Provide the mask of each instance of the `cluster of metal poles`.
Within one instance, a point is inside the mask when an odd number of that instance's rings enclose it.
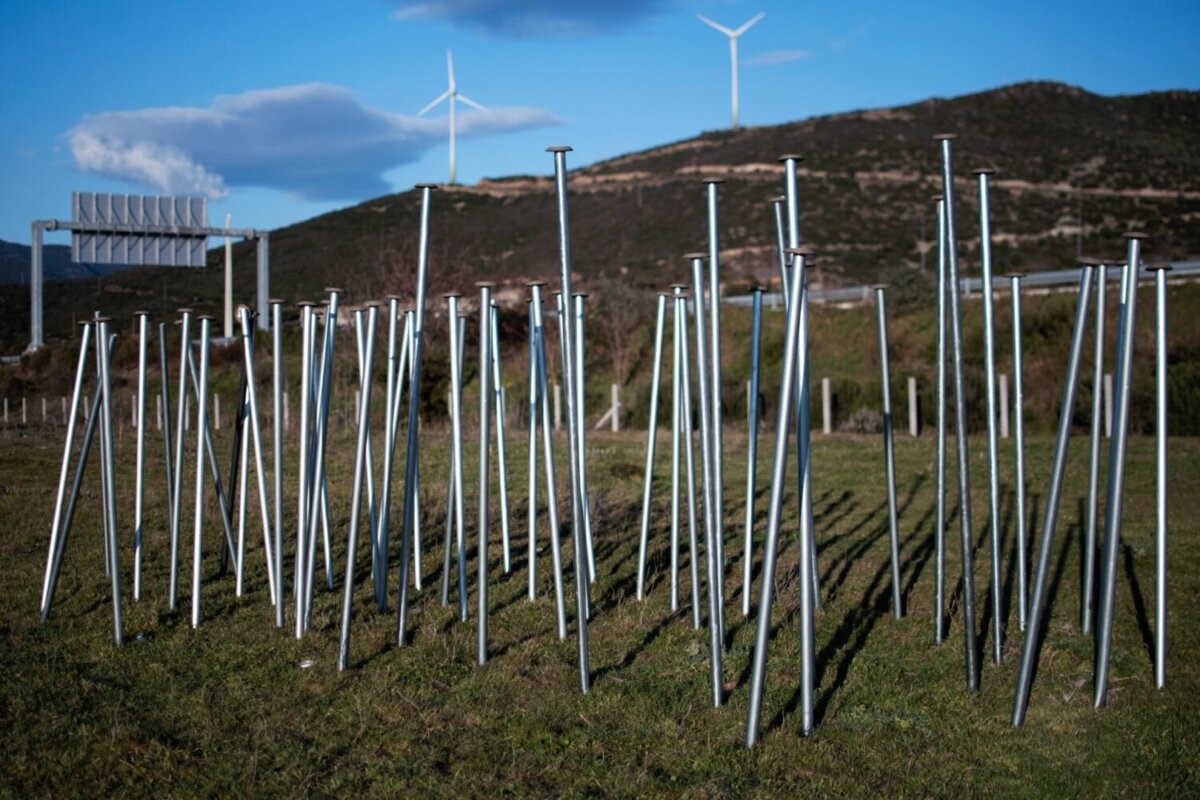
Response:
[[[221,528],[220,571],[232,558],[237,596],[244,592],[249,471],[253,452],[266,574],[276,627],[283,628],[288,595],[297,639],[311,627],[319,541],[328,591],[336,585],[328,478],[329,423],[341,289],[328,289],[324,303],[299,302],[300,421],[297,439],[295,525],[290,594],[285,571],[283,301],[270,300],[272,452],[266,453],[255,369],[255,313],[239,307],[240,378],[230,466],[223,474],[208,421],[211,319],[182,308],[175,430],[171,430],[166,324],[158,324],[169,548],[168,606],[175,610],[178,591],[188,407],[195,400],[191,625],[200,626],[205,499],[216,498]],[[652,493],[667,310],[672,318],[669,586],[671,611],[680,609],[682,499],[686,496],[692,625],[708,628],[711,701],[716,708],[725,703],[725,586],[730,565],[725,553],[718,200],[719,180],[706,181],[708,250],[685,256],[691,280],[656,296],[653,373],[636,572],[637,599],[645,598],[650,587]],[[1081,612],[1083,633],[1096,629],[1095,705],[1103,705],[1107,695],[1130,409],[1136,303],[1143,234],[1128,234],[1117,325],[1115,401],[1099,562],[1100,383],[1103,365],[1107,262],[1084,258],[1043,526],[1031,588],[1027,586],[1020,275],[1011,275],[1015,434],[1017,621],[1024,634],[1012,723],[1024,721],[1044,619],[1046,590],[1086,332],[1089,297],[1095,296],[1093,401]],[[759,735],[791,436],[796,437],[800,731],[806,736],[815,728],[815,612],[820,605],[810,463],[808,248],[801,243],[797,178],[798,155],[782,156],[784,195],[772,201],[786,316],[765,531],[756,537],[755,498],[760,375],[761,289],[753,291],[749,360],[747,470],[740,595],[743,617],[756,616],[744,744],[751,748]],[[406,438],[400,526],[396,642],[408,643],[411,593],[422,589],[419,433],[431,187],[423,183],[414,309],[403,310],[398,296],[388,297],[382,453],[374,453],[371,426],[379,302],[353,309],[357,367],[354,455],[337,667],[348,669],[360,524],[366,520],[374,604],[387,612],[393,486],[402,427]],[[965,676],[968,691],[979,691],[981,654],[976,619],[964,342],[951,133],[939,136],[942,191],[938,196],[937,354],[934,642],[946,638],[947,411],[952,394],[956,452]],[[98,427],[105,572],[111,579],[115,641],[123,641],[113,412],[110,320],[98,316],[83,326],[42,592],[42,620],[50,611],[91,448]],[[555,293],[561,375],[566,397],[567,486],[580,690],[590,689],[588,625],[597,570],[588,490],[584,411],[584,295],[572,292],[565,147],[552,147],[557,197],[560,291]],[[503,571],[513,571],[499,316],[490,282],[478,283],[479,384],[476,659],[489,661],[489,535],[494,522],[490,493],[494,437]],[[528,598],[538,598],[538,477],[543,483],[558,637],[568,637],[563,539],[556,481],[543,280],[528,283]],[[447,607],[454,581],[460,620],[469,620],[468,537],[464,515],[463,372],[467,317],[459,314],[459,293],[444,294],[448,324],[450,449],[439,599]],[[992,660],[1001,662],[1006,620],[1001,583],[1002,555],[989,184],[991,170],[977,170],[983,305]],[[1166,266],[1156,268],[1157,555],[1154,665],[1156,687],[1166,683]],[[875,287],[893,617],[904,616],[884,286]],[[137,312],[138,355],[132,595],[141,599],[144,540],[145,400],[150,335],[148,313]],[[80,448],[75,449],[76,421],[93,351],[96,385]],[[758,550],[762,566],[755,608],[752,564]],[[699,418],[693,432],[693,391]],[[695,435],[701,464],[697,481]]]
[[[1081,258],[1078,297],[1032,587],[1027,572],[1020,275],[1008,275],[1012,304],[1015,442],[1015,538],[1017,623],[1024,633],[1012,715],[1015,727],[1024,722],[1042,638],[1047,588],[1086,334],[1089,298],[1095,297],[1090,463],[1082,554],[1081,629],[1085,635],[1095,629],[1094,705],[1105,705],[1111,655],[1117,559],[1120,545],[1137,291],[1143,233],[1128,233],[1128,254],[1123,264],[1116,346],[1116,393],[1107,470],[1102,550],[1097,564],[1101,422],[1107,269],[1121,264],[1096,258]],[[952,365],[962,563],[963,626],[967,688],[977,692],[980,678],[974,602],[973,547],[962,333],[951,133],[937,136],[941,149],[943,193],[936,199],[938,211],[937,447],[936,556],[934,638],[940,644],[945,635],[946,423],[946,358]],[[991,580],[992,660],[1001,662],[1007,616],[1002,597],[1002,540],[997,435],[997,409],[989,185],[991,169],[977,169],[983,316]],[[1167,575],[1166,568],[1166,275],[1167,266],[1150,266],[1156,273],[1156,575],[1153,671],[1157,688],[1165,684]],[[946,351],[948,311],[951,352]],[[895,497],[889,476],[889,499]]]
[[[254,314],[240,307],[242,355],[231,463],[223,473],[208,423],[211,317],[199,316],[199,334],[193,333],[194,313],[181,309],[179,386],[174,437],[167,419],[163,429],[170,556],[169,607],[176,605],[188,409],[195,400],[194,448],[196,461],[191,618],[193,628],[201,623],[201,588],[205,500],[210,491],[217,498],[222,531],[221,572],[232,555],[238,596],[243,592],[249,458],[253,447],[267,576],[277,628],[285,620],[283,409],[284,399],[282,301],[271,300],[273,453],[265,453],[255,375]],[[376,459],[371,428],[376,333],[383,304],[372,302],[353,310],[357,366],[354,458],[338,657],[339,670],[348,668],[359,531],[365,516],[375,603],[382,613],[387,606],[393,480],[405,398],[408,405],[401,519],[397,643],[404,645],[408,634],[409,580],[421,591],[419,414],[431,185],[419,185],[421,204],[415,308],[402,311],[399,297],[388,297],[382,455]],[[342,290],[329,288],[325,303],[300,302],[300,425],[297,439],[295,537],[291,592],[295,636],[300,639],[311,625],[319,545],[324,558],[326,588],[332,591],[339,577],[334,565],[327,464],[334,356]],[[106,574],[111,575],[116,642],[122,641],[119,547],[112,429],[109,319],[98,317],[84,325],[43,586],[41,617],[48,617],[95,430],[99,425]],[[558,185],[562,292],[557,293],[560,347],[567,403],[572,544],[575,556],[576,612],[581,690],[589,689],[587,630],[589,583],[596,575],[584,456],[583,383],[583,295],[572,293],[566,198],[566,148],[552,148]],[[488,660],[490,483],[491,420],[495,420],[504,573],[512,569],[498,310],[491,298],[492,283],[480,283],[480,381],[477,660]],[[457,294],[447,295],[451,373],[450,412],[452,439],[441,596],[447,604],[455,549],[460,618],[467,620],[467,539],[463,510],[462,390],[464,323],[457,310]],[[530,284],[530,443],[534,444],[540,418],[559,637],[567,635],[542,298],[543,281]],[[139,339],[133,596],[140,600],[143,539],[144,415],[149,315],[137,313]],[[96,349],[97,385],[81,448],[75,452],[75,427],[91,350]],[[531,480],[529,508],[529,598],[536,598],[536,482]],[[163,408],[170,408],[165,324],[159,324]],[[530,478],[536,474],[536,447],[530,449]],[[75,481],[68,495],[65,484],[74,462]],[[273,476],[265,466],[273,455]]]

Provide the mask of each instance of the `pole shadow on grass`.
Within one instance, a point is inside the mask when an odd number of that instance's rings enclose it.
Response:
[[[1066,563],[1072,549],[1072,538],[1081,534],[1084,525],[1083,506],[1082,502],[1079,507],[1080,513],[1076,522],[1066,527],[1059,548],[1058,556],[1045,595],[1044,607],[1041,613],[1044,621],[1039,630],[1038,638],[1034,646],[1033,667],[1030,680],[1031,684],[1036,683],[1040,654],[1050,630],[1048,622],[1052,617],[1053,610],[1059,598],[1059,591],[1066,568]],[[1032,607],[1030,613],[1035,613]]]
[[[814,707],[814,723],[819,724],[825,720],[832,700],[845,684],[852,664],[865,647],[871,633],[878,622],[889,614],[891,593],[888,580],[891,572],[889,560],[885,557],[880,562],[859,603],[847,611],[834,634],[816,654],[815,661],[814,690],[822,687],[827,671],[834,666],[832,662],[834,655],[840,653],[833,679],[827,687],[819,690],[819,698]],[[801,698],[798,686],[790,700],[772,719],[767,728],[772,730],[781,726],[785,717],[795,712]],[[918,528],[903,539],[902,547],[909,546],[922,535]],[[901,569],[909,567],[917,554],[911,554],[902,562]],[[927,540],[922,549],[926,561],[931,550]],[[887,525],[886,519],[882,528],[886,531]]]
[[[1131,544],[1122,543],[1124,569],[1129,582],[1138,627],[1142,637],[1143,646],[1150,660],[1150,667],[1154,668],[1154,636],[1150,625],[1145,598],[1140,586],[1135,567],[1135,553]]]

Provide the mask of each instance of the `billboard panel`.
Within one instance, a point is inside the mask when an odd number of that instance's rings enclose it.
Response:
[[[86,263],[199,267],[205,264],[206,236],[190,232],[206,227],[206,201],[201,198],[163,196],[117,195],[104,193],[74,192],[72,198],[72,261]]]

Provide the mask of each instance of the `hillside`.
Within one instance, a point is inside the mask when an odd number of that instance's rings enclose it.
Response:
[[[818,248],[818,285],[890,281],[899,305],[922,301],[934,277],[918,268],[935,230],[930,195],[938,188],[938,152],[930,137],[939,131],[957,131],[960,238],[971,271],[977,226],[971,168],[996,166],[992,197],[996,271],[1069,266],[1080,247],[1087,252],[1116,253],[1122,232],[1135,227],[1149,232],[1148,258],[1182,258],[1200,251],[1200,93],[1183,91],[1108,98],[1056,83],[1026,83],[952,99],[933,99],[902,107],[845,113],[780,125],[712,133],[575,169],[570,177],[573,263],[584,287],[603,292],[604,283],[648,288],[664,286],[684,274],[679,255],[705,243],[704,177],[722,177],[721,218],[724,278],[728,286],[774,276],[774,221],[769,199],[781,191],[780,153],[799,152],[806,156],[800,178],[804,238]],[[553,184],[547,175],[485,180],[474,186],[446,187],[434,196],[429,296],[450,288],[466,289],[479,277],[501,280],[553,275],[557,258]],[[412,191],[378,198],[272,232],[272,293],[294,300],[313,296],[333,282],[350,290],[350,303],[412,290],[418,200]],[[67,336],[71,319],[100,304],[115,318],[140,307],[163,311],[185,304],[210,310],[219,307],[219,271],[138,268],[101,280],[47,290],[47,336]],[[17,311],[0,322],[0,350],[18,351],[27,339],[26,294],[1,286],[3,304]],[[253,284],[253,250],[243,245],[234,248],[242,296],[249,299]],[[209,265],[219,264],[220,250],[213,250]]]

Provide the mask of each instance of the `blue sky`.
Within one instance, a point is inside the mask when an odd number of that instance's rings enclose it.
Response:
[[[221,225],[229,212],[236,227],[275,228],[423,181],[445,182],[448,173],[445,106],[419,119],[415,113],[446,89],[445,50],[453,51],[459,91],[491,109],[487,114],[459,106],[458,181],[552,171],[546,145],[571,144],[576,166],[729,126],[729,57],[725,38],[696,19],[697,13],[734,28],[764,10],[767,16],[740,39],[740,117],[743,125],[772,124],[822,114],[963,94],[1030,79],[1059,80],[1107,95],[1200,86],[1200,3],[1170,0],[1014,0],[1010,2],[787,2],[783,0],[326,0],[261,0],[189,2],[182,0],[3,0],[0,11],[0,239],[29,242],[31,219],[69,217],[71,190],[208,195],[210,224]]]

